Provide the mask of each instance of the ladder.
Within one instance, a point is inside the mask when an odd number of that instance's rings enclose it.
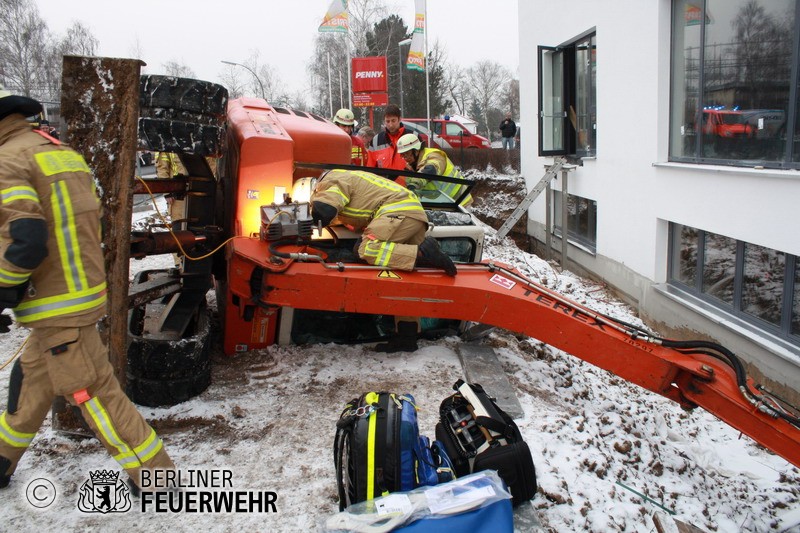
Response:
[[[498,231],[496,236],[500,239],[504,238],[536,199],[552,180],[566,163],[565,157],[559,157],[554,160],[554,164],[550,166],[542,178],[523,200],[519,204]]]

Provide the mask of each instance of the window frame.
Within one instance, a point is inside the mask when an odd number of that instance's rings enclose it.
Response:
[[[800,0],[795,0],[795,16],[792,40],[792,53],[789,86],[788,106],[786,112],[784,151],[781,160],[728,158],[711,157],[704,155],[704,149],[703,128],[695,128],[694,155],[674,155],[677,151],[674,128],[682,128],[683,124],[672,123],[677,120],[674,113],[676,104],[674,96],[676,74],[675,48],[676,32],[675,28],[676,10],[683,0],[671,0],[670,31],[670,96],[668,161],[674,162],[709,165],[716,165],[740,167],[752,167],[756,165],[778,169],[800,169],[800,145],[795,146],[793,139],[800,131],[796,131],[800,110],[798,87],[800,83],[800,69],[797,65],[800,61]],[[706,82],[706,25],[701,23],[699,44],[697,104],[693,112],[704,120],[704,114],[707,109],[705,100]],[[707,0],[699,0],[694,4],[701,8],[699,20],[707,20]]]
[[[747,323],[794,345],[800,346],[800,332],[791,333],[795,290],[800,292],[800,286],[795,286],[795,271],[800,262],[800,258],[789,253],[773,250],[784,254],[784,267],[780,325],[777,325],[743,309],[745,267],[744,269],[746,244],[757,245],[734,239],[736,243],[733,300],[730,304],[708,293],[703,291],[705,260],[705,247],[706,235],[711,232],[676,222],[668,222],[667,283],[684,291],[716,308],[731,314]],[[684,226],[697,232],[697,251],[695,261],[695,277],[693,285],[689,285],[677,277],[676,269],[676,253],[681,253],[676,248],[676,234],[678,226]]]
[[[538,45],[537,49],[538,65],[538,156],[576,155],[582,157],[594,157],[597,153],[596,145],[588,150],[581,150],[579,146],[578,133],[569,116],[569,108],[577,110],[578,95],[577,54],[578,45],[586,41],[593,42],[596,50],[596,29],[594,27],[557,46]],[[561,103],[560,109],[545,116],[545,104],[548,98],[554,97],[552,87],[545,87],[544,80],[550,81],[560,78],[561,86],[561,93],[557,95]],[[595,88],[592,92],[595,114],[597,106],[596,81],[589,76],[590,87]],[[560,57],[561,72],[555,72],[552,67],[559,62],[546,58],[546,54],[553,54],[553,57]],[[560,147],[545,148],[545,138],[560,141]],[[550,130],[546,130],[545,119],[552,119]],[[596,122],[591,125],[596,140]]]
[[[573,216],[568,215],[568,226],[567,237],[568,241],[585,249],[594,254],[596,253],[597,241],[597,201],[592,199],[572,194],[568,192],[567,196],[575,199],[577,204],[582,200],[587,201],[589,209],[588,220],[587,236],[570,228],[570,221],[574,219],[576,221],[575,226],[578,227],[579,214],[577,213]],[[563,230],[561,226],[561,218],[560,213],[561,205],[561,191],[552,189],[553,230],[553,234],[559,238],[563,238]]]

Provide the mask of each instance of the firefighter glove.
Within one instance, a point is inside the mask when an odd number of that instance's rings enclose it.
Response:
[[[23,282],[25,283],[10,287],[4,287],[0,288],[0,308],[15,308],[21,302],[25,295],[30,281]]]
[[[429,165],[424,166],[419,172],[425,174],[429,174],[438,175],[438,171],[434,165],[429,164]]]
[[[0,333],[7,333],[11,330],[9,326],[13,323],[11,317],[5,314],[0,314]]]
[[[318,201],[312,201],[312,219],[315,224],[321,222],[322,226],[328,226],[338,214],[336,208],[328,204]]]

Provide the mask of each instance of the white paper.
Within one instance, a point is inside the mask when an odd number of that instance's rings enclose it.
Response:
[[[477,507],[478,503],[484,500],[495,496],[495,490],[490,486],[476,488],[454,487],[450,485],[437,486],[425,491],[429,508],[432,514],[445,514],[459,508],[468,509]]]
[[[408,496],[404,494],[391,494],[374,501],[378,516],[383,516],[391,514],[410,514],[412,511],[412,505]]]

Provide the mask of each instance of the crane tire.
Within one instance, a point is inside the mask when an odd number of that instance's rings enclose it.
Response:
[[[228,91],[224,86],[206,81],[178,77],[158,75],[141,75],[140,80],[140,108],[166,108],[194,113],[219,117],[224,117],[227,111]]]
[[[155,380],[134,376],[129,373],[127,375],[126,393],[133,402],[139,405],[150,407],[159,407],[176,405],[197,396],[207,389],[211,382],[211,371],[210,366],[203,371],[184,378]]]
[[[223,151],[225,136],[225,127],[176,120],[141,117],[138,124],[139,132],[139,149],[159,152],[188,153],[204,156],[221,156]]]

